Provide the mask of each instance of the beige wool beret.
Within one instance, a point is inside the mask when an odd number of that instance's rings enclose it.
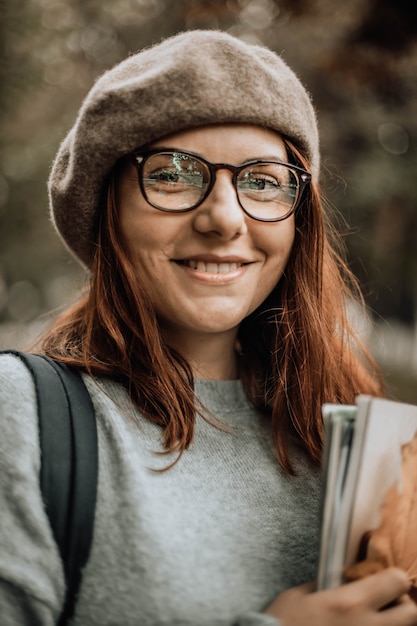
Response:
[[[248,44],[224,32],[195,30],[182,33],[129,57],[99,78],[85,98],[74,125],[62,143],[52,167],[48,185],[52,220],[67,247],[85,266],[91,266],[97,231],[97,218],[108,176],[117,161],[140,146],[180,130],[215,123],[249,123],[271,128],[291,139],[308,158],[313,176],[317,179],[319,170],[319,143],[316,115],[307,91],[294,73],[280,57],[266,48]]]

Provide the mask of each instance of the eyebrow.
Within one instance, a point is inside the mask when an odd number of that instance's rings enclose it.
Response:
[[[250,161],[278,161],[289,164],[288,158],[288,154],[280,156],[270,154],[261,156],[257,155],[255,156],[247,157],[240,163],[243,164]],[[189,151],[181,148],[173,147],[168,147],[164,146],[155,148],[157,150],[174,152],[185,153],[189,153]],[[207,156],[197,152],[196,151],[195,155],[202,158],[210,161]]]
[[[258,156],[260,155],[253,157],[245,159],[245,161],[243,162],[250,161],[262,160],[269,161],[278,161],[286,163],[288,162],[288,155],[282,156],[272,155]]]

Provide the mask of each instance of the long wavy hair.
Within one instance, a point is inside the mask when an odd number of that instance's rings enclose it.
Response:
[[[316,466],[320,465],[323,434],[321,407],[324,402],[352,403],[357,394],[382,395],[384,391],[379,370],[349,321],[347,309],[352,301],[362,302],[359,288],[341,254],[335,229],[326,218],[318,186],[312,181],[295,213],[295,240],[285,273],[267,299],[241,323],[238,334],[240,357],[240,375],[247,397],[271,421],[274,444],[280,464],[287,473],[292,474],[291,451],[295,443],[300,446]],[[163,428],[165,449],[182,454],[192,441],[196,416],[201,411],[194,393],[191,367],[184,358],[164,342],[155,312],[141,277],[133,268],[120,232],[116,198],[117,166],[109,180],[106,199],[99,218],[98,231],[89,284],[80,300],[56,318],[39,342],[38,349],[50,356],[98,377],[108,377],[121,383],[127,390],[133,402],[145,417]],[[291,161],[308,169],[308,163],[296,147],[287,141]]]

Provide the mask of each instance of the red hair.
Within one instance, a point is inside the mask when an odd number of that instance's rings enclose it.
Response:
[[[360,299],[356,283],[347,266],[330,241],[334,233],[330,224],[324,224],[322,201],[314,181],[295,214],[296,232],[292,252],[285,272],[279,283],[262,305],[241,323],[238,335],[242,353],[240,373],[246,394],[253,404],[272,419],[272,431],[279,461],[286,472],[292,473],[290,445],[298,443],[316,466],[320,464],[323,433],[321,407],[324,402],[351,403],[359,393],[382,395],[383,389],[378,369],[349,323],[346,308],[355,291]],[[96,376],[110,377],[125,386],[132,400],[145,417],[163,428],[165,449],[182,453],[192,441],[198,403],[194,395],[192,370],[186,360],[164,342],[153,307],[145,288],[127,256],[119,228],[115,192],[117,171],[109,182],[106,207],[101,213],[89,288],[80,301],[58,317],[41,340],[40,347],[46,354]],[[290,150],[299,164],[306,167],[305,160],[290,143]]]

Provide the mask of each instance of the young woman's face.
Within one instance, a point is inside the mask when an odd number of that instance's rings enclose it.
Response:
[[[223,333],[235,335],[240,322],[260,305],[279,281],[285,269],[294,240],[295,227],[293,215],[281,222],[261,222],[246,216],[238,202],[232,182],[232,173],[225,169],[217,171],[216,182],[209,196],[194,210],[182,213],[163,212],[151,206],[144,198],[139,188],[136,168],[133,164],[125,170],[118,181],[117,197],[122,235],[130,258],[137,272],[144,279],[164,331],[178,343],[178,339],[192,334]],[[280,136],[273,131],[256,126],[236,125],[207,126],[177,133],[153,144],[152,148],[160,147],[193,152],[214,163],[225,163],[237,166],[247,161],[257,159],[273,159],[287,161],[286,147]]]

